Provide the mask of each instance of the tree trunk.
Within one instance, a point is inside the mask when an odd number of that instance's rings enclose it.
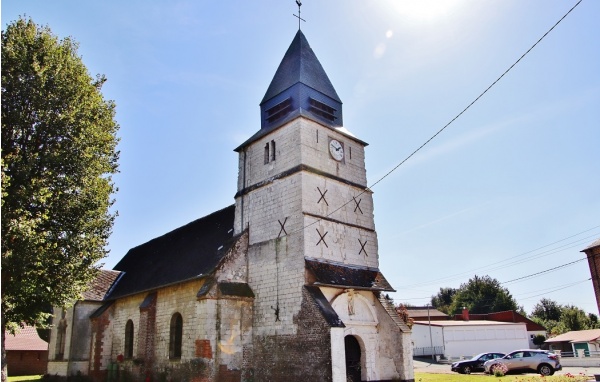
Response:
[[[2,315],[0,321],[1,319],[1,332],[2,330],[1,337],[1,364],[2,368],[1,373],[1,382],[6,382],[7,380],[7,362],[5,345],[6,329],[5,320],[4,315]]]

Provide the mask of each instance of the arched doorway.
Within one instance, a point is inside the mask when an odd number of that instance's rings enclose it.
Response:
[[[361,352],[360,345],[356,337],[350,335],[345,337],[346,370],[347,382],[361,382]]]

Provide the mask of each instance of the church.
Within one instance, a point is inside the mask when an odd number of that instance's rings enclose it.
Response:
[[[239,156],[237,189],[233,204],[129,250],[113,270],[103,270],[83,299],[67,309],[55,309],[49,352],[48,374],[64,375],[85,374],[96,380],[195,381],[414,381],[410,327],[398,316],[386,292],[395,291],[379,269],[378,241],[374,221],[372,192],[367,186],[364,142],[343,127],[342,102],[302,31],[297,31],[260,103],[260,129],[234,150]]]

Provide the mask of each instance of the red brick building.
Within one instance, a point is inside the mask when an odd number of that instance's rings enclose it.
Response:
[[[6,333],[5,341],[8,369],[8,376],[41,375],[46,374],[48,355],[48,343],[42,340],[34,327],[26,326],[14,335]]]
[[[594,289],[597,305],[600,312],[600,255],[600,239],[598,239],[589,246],[580,252],[585,253],[587,257]]]

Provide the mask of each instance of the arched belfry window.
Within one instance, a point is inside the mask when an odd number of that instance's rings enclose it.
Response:
[[[175,313],[171,319],[170,325],[169,354],[169,358],[174,359],[181,358],[182,340],[182,332],[183,322],[181,314]]]
[[[132,320],[128,320],[125,327],[125,335],[124,354],[124,358],[127,359],[132,359],[133,357],[134,332],[134,325]]]

